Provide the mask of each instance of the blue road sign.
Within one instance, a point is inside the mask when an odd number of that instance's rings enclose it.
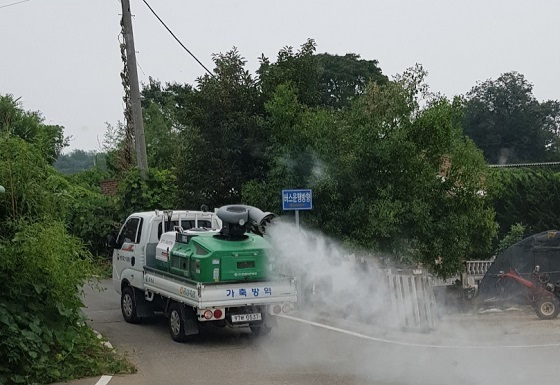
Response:
[[[312,189],[299,189],[297,190],[282,190],[282,206],[283,210],[312,210]]]

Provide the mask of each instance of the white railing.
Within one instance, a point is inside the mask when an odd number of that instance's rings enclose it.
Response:
[[[406,329],[425,330],[432,330],[436,328],[437,307],[431,277],[423,275],[404,275],[387,273],[384,278],[389,292],[391,311],[396,313],[401,327]]]
[[[353,313],[353,309],[361,309],[362,313],[353,318],[368,324],[398,329],[426,331],[435,329],[436,325],[437,311],[432,278],[426,275],[416,274],[395,273],[390,270],[371,269],[361,278],[364,282],[360,284],[360,288],[366,295],[357,293],[353,296],[340,292],[329,285],[325,285],[320,282],[313,282],[306,280],[304,276],[298,278],[299,287],[297,309],[304,311],[315,311],[321,314],[325,313],[335,317],[346,318]]]
[[[493,263],[493,261],[467,261],[465,262],[466,270],[465,268],[467,276],[481,276],[481,278],[484,276],[489,268]]]

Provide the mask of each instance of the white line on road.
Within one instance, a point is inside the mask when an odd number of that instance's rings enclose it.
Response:
[[[95,385],[107,385],[110,381],[112,378],[112,376],[108,376],[104,375],[103,377],[102,375],[100,379],[99,379]]]
[[[307,320],[295,317],[284,315],[280,315],[280,317],[294,321],[299,322],[318,327],[356,337],[372,341],[404,346],[426,348],[455,349],[486,349],[509,348],[541,348],[560,347],[560,343],[551,344],[529,345],[440,345],[422,344],[407,342],[378,338],[347,330]]]

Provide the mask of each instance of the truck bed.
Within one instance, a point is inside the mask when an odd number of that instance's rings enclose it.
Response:
[[[204,283],[198,282],[147,266],[144,269],[144,285],[145,289],[191,306],[200,308],[227,307],[250,305],[263,305],[286,302],[296,302],[297,297],[296,284],[294,278],[282,276],[264,281],[255,281],[224,283]]]

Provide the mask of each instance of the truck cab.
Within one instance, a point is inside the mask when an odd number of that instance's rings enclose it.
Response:
[[[143,270],[145,266],[154,265],[156,260],[156,248],[163,234],[174,229],[180,229],[184,231],[218,231],[222,225],[221,221],[214,212],[180,210],[176,211],[157,211],[134,213],[127,218],[114,242],[109,242],[109,246],[113,248],[112,258],[113,262],[113,270],[112,275],[114,288],[120,294],[125,283],[140,289],[144,288]]]

